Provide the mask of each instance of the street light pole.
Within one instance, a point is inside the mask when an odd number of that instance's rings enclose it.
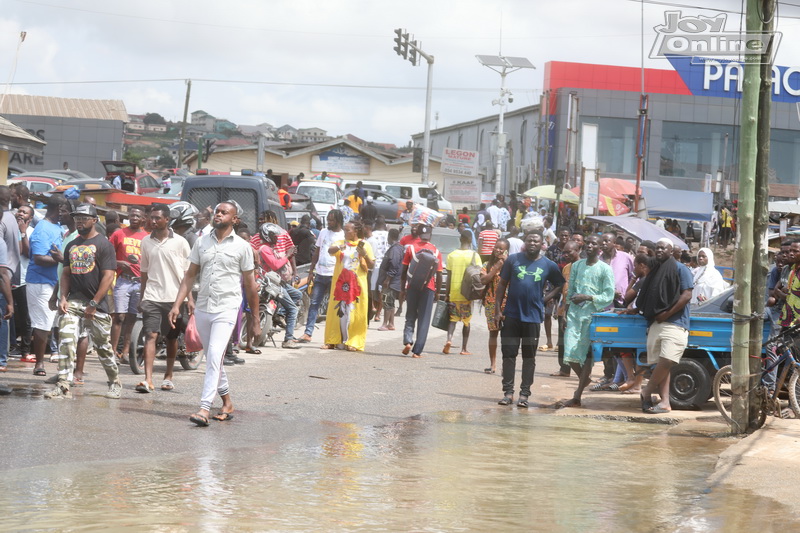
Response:
[[[498,99],[492,101],[492,104],[500,106],[497,137],[495,189],[496,194],[505,192],[503,187],[502,174],[502,160],[505,156],[506,142],[506,136],[503,131],[504,115],[506,103],[514,102],[511,91],[505,88],[505,78],[508,73],[525,68],[535,69],[536,68],[528,59],[519,57],[496,56],[486,55],[476,55],[476,57],[481,64],[499,73],[501,77],[500,96]]]
[[[425,184],[428,183],[430,150],[430,124],[431,112],[433,68],[434,57],[426,54],[421,50],[417,50],[426,60],[428,64],[426,94],[425,125],[423,141],[424,145],[423,150],[423,163],[421,175],[421,183]]]

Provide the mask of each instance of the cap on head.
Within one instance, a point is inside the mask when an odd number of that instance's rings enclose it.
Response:
[[[97,217],[97,213],[95,208],[93,205],[86,203],[82,203],[73,211],[71,213],[72,216],[84,215],[85,216]]]
[[[673,246],[673,243],[671,239],[665,237],[661,237],[663,238],[658,239],[657,244],[664,244],[669,246]]]
[[[424,225],[420,224],[418,230],[418,237],[422,240],[430,241],[432,234],[432,227],[429,225]]]

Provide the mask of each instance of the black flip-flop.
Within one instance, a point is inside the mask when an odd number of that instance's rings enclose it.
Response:
[[[46,370],[43,368],[37,368],[39,369],[34,369],[33,374],[33,375],[38,376],[42,376],[42,377],[47,375]]]
[[[197,425],[201,427],[205,427],[209,425],[209,423],[208,419],[204,416],[198,414],[194,414],[189,417],[190,421]]]
[[[496,372],[489,368],[485,368],[484,371],[485,373],[489,374],[493,374]]]
[[[211,417],[213,419],[219,421],[229,421],[233,419],[234,417],[233,413],[221,412],[220,413],[216,415]]]
[[[245,353],[250,354],[260,355],[262,352],[258,349],[254,349],[252,350],[246,350]]]

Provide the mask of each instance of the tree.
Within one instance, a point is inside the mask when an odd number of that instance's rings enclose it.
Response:
[[[139,168],[143,168],[141,164],[141,160],[146,157],[145,154],[132,150],[127,150],[123,156],[123,160],[133,163]]]
[[[144,124],[157,124],[166,125],[166,120],[160,114],[156,113],[147,113],[143,119]]]
[[[158,157],[156,164],[160,167],[165,168],[176,168],[177,165],[174,159],[171,155],[165,154]]]

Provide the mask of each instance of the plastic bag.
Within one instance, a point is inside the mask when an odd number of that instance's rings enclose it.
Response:
[[[410,219],[410,225],[419,224],[425,224],[433,227],[437,227],[439,223],[445,216],[444,214],[419,204],[415,204]]]
[[[186,350],[189,352],[197,352],[202,351],[203,347],[196,325],[194,313],[192,314],[188,322],[184,335],[184,339]]]

